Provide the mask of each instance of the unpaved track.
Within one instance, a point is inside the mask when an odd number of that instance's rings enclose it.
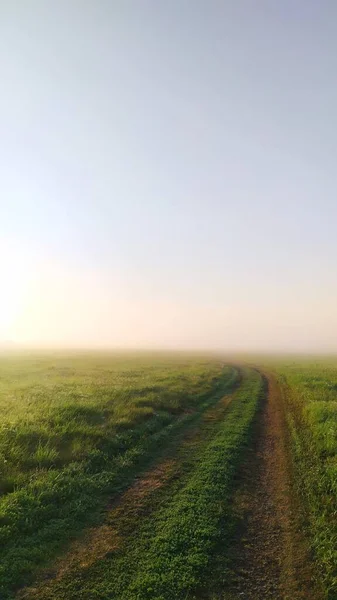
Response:
[[[288,443],[284,404],[281,392],[274,377],[261,371],[266,383],[266,394],[254,426],[253,442],[247,452],[236,482],[236,491],[233,500],[233,512],[238,523],[235,537],[228,551],[232,559],[231,569],[226,585],[220,584],[217,592],[203,593],[200,597],[215,600],[320,600],[324,597],[315,586],[307,543],[301,532],[300,510],[293,492],[291,458],[288,448]],[[193,465],[193,449],[209,436],[217,422],[225,417],[226,409],[234,394],[230,393],[214,406],[206,411],[197,424],[182,433],[178,445],[170,449],[157,465],[140,478],[117,500],[108,507],[107,518],[102,526],[88,531],[82,540],[75,543],[65,557],[56,563],[52,571],[46,574],[34,588],[27,588],[19,593],[18,598],[29,600],[48,598],[53,585],[79,568],[85,569],[95,562],[113,552],[137,532],[137,520],[155,509],[162,501],[160,490],[177,483]]]
[[[283,397],[275,379],[272,375],[262,372],[266,385],[266,396],[256,421],[253,443],[248,452],[239,474],[233,508],[238,524],[235,541],[232,550],[232,576],[230,586],[219,597],[230,600],[319,600],[323,597],[315,586],[307,542],[301,533],[301,521],[298,504],[293,490],[291,460],[288,441]]]

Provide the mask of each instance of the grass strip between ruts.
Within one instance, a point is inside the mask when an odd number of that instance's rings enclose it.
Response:
[[[142,560],[136,577],[125,592],[119,596],[124,599],[150,599],[164,600],[184,598],[200,585],[202,575],[207,567],[214,548],[222,532],[221,521],[226,518],[231,494],[233,477],[242,453],[242,449],[248,441],[252,422],[257,409],[262,387],[262,379],[258,373],[253,372],[250,378],[239,391],[220,430],[206,450],[202,461],[186,486],[173,501],[158,517],[154,535]]]

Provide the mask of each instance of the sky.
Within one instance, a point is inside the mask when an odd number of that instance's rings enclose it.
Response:
[[[0,0],[0,282],[0,341],[9,340],[23,346],[159,348],[320,352],[337,351],[337,125],[337,3],[333,0],[169,0]]]

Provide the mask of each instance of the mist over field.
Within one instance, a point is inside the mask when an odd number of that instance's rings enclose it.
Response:
[[[202,287],[200,294],[184,289],[183,293],[176,289],[168,290],[165,296],[156,288],[151,294],[147,288],[150,282],[127,282],[121,277],[112,284],[110,272],[100,273],[63,270],[51,264],[40,266],[38,260],[21,271],[21,264],[13,264],[1,297],[1,346],[77,348],[138,348],[216,350],[232,351],[327,352],[336,351],[337,314],[335,308],[334,295],[330,294],[325,299],[326,289],[312,290],[306,285],[306,298],[296,298],[293,290],[277,289],[277,293],[268,288],[254,289],[255,297],[239,281],[230,285],[227,281],[210,283],[206,292]]]

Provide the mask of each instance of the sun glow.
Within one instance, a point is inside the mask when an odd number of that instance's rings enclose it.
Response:
[[[0,266],[1,285],[0,300],[0,342],[11,340],[15,342],[15,325],[25,307],[33,274],[32,268],[28,256],[16,246],[5,241],[1,241],[0,246],[1,259]]]

